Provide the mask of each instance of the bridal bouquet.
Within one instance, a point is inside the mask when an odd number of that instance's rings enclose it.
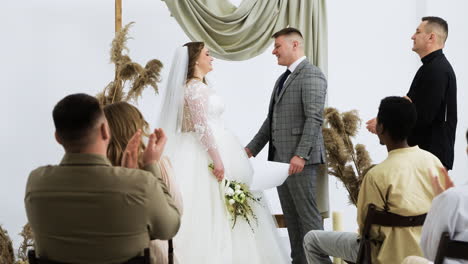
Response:
[[[238,217],[244,218],[251,228],[254,232],[252,225],[252,218],[257,223],[257,218],[251,206],[251,202],[259,202],[262,198],[255,197],[250,191],[247,185],[243,183],[236,181],[230,181],[225,178],[220,182],[221,192],[224,197],[225,202],[227,209],[230,214],[232,218],[233,223],[232,228],[234,228]],[[215,168],[212,162],[208,167],[212,170]]]
[[[257,222],[257,218],[253,211],[251,206],[251,202],[259,202],[260,198],[255,197],[249,190],[247,185],[243,183],[235,181],[231,181],[224,179],[221,183],[224,191],[224,195],[225,203],[230,214],[232,218],[233,224],[233,229],[236,223],[237,217],[241,217],[245,219],[253,231],[252,223],[252,219]]]

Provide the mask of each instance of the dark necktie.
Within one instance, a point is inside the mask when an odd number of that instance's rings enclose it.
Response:
[[[279,95],[280,94],[284,84],[288,76],[290,75],[291,71],[288,69],[287,69],[281,78],[278,85],[278,90],[277,94]]]

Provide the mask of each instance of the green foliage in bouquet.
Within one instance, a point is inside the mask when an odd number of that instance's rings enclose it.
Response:
[[[128,35],[129,28],[135,23],[131,22],[119,31],[112,42],[111,54],[111,62],[115,64],[115,75],[114,80],[109,83],[105,88],[104,91],[96,96],[102,105],[107,105],[116,102],[134,100],[136,101],[142,94],[144,87],[151,86],[157,94],[158,92],[158,87],[157,83],[160,82],[160,72],[163,66],[163,65],[159,60],[155,59],[150,60],[144,67],[137,63],[132,61],[128,54],[129,50],[126,43],[129,38]],[[128,93],[124,93],[124,89],[127,85],[128,82],[129,89]]]
[[[238,217],[244,218],[249,225],[253,232],[254,230],[252,224],[254,220],[258,225],[258,219],[253,211],[251,206],[251,202],[260,202],[260,198],[255,197],[250,191],[247,185],[243,183],[235,181],[231,181],[224,179],[221,184],[223,184],[224,188],[224,194],[225,202],[227,209],[230,214],[232,218],[233,223],[232,228],[234,228]]]
[[[335,108],[327,107],[324,112],[325,121],[322,130],[327,156],[327,164],[328,174],[335,176],[342,181],[348,192],[348,197],[351,203],[356,205],[360,187],[364,176],[372,166],[369,154],[364,145],[360,144],[354,146],[352,140],[357,134],[358,129],[361,125],[361,121],[356,110],[341,113]]]

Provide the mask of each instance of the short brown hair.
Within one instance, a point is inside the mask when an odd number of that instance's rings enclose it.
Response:
[[[273,34],[272,38],[277,38],[284,35],[291,35],[296,34],[303,38],[303,37],[301,33],[298,29],[291,27],[287,27]]]
[[[92,137],[92,131],[103,116],[103,111],[98,101],[95,97],[82,93],[77,94],[72,94],[65,97],[56,104],[53,110],[53,118],[57,135],[60,139],[66,151],[75,152],[79,152],[81,148],[91,143]]]
[[[429,26],[431,30],[434,30],[434,28],[438,28],[441,34],[440,36],[442,41],[444,44],[448,36],[448,26],[447,22],[443,19],[439,17],[431,16],[426,16],[421,19],[422,22],[427,21],[427,26]]]
[[[187,81],[187,82],[194,78],[195,68],[196,62],[200,55],[205,45],[204,42],[189,42],[183,45],[188,48],[188,53],[189,58],[188,62]]]

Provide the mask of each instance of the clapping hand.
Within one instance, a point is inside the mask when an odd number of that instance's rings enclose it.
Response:
[[[141,138],[141,130],[137,130],[137,131],[128,142],[122,157],[121,165],[122,167],[131,168],[138,168],[138,149],[140,144]]]
[[[432,185],[435,195],[436,196],[448,189],[455,186],[453,182],[449,176],[447,171],[444,167],[440,167],[439,169],[442,174],[443,174],[445,182],[445,187],[442,187],[441,183],[440,183],[438,175],[433,175],[432,171],[429,170],[429,174],[431,177]]]
[[[153,133],[150,135],[149,139],[148,144],[143,154],[143,162],[145,166],[159,161],[163,153],[167,139],[167,138],[163,130],[164,129],[155,129]]]

